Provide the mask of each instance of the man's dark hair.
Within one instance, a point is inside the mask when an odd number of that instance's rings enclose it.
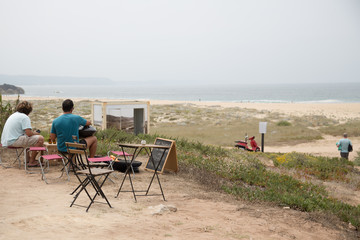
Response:
[[[65,99],[67,100],[64,100],[62,104],[62,108],[64,112],[69,112],[73,109],[74,105],[73,101],[69,99]]]
[[[16,111],[28,115],[32,112],[33,108],[32,109],[32,104],[26,101],[23,101],[19,103],[16,108]]]

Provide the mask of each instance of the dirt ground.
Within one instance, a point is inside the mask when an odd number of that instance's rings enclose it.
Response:
[[[115,197],[124,174],[120,172],[114,172],[111,177],[114,182],[108,181],[103,188],[113,208],[105,204],[95,203],[86,213],[85,208],[76,205],[70,207],[73,196],[69,194],[79,183],[72,172],[68,183],[65,177],[58,179],[60,172],[60,165],[51,166],[48,173],[49,185],[42,181],[39,173],[29,174],[15,165],[11,168],[0,168],[0,239],[155,239],[285,239],[357,239],[356,232],[337,220],[318,215],[301,212],[292,209],[255,204],[239,201],[228,195],[208,189],[194,181],[191,175],[182,172],[176,173],[166,173],[159,176],[165,194],[166,202],[161,195],[149,196],[138,196],[136,203],[131,192],[121,192],[118,198]],[[139,158],[143,162],[139,173],[135,173],[132,179],[136,190],[144,190],[148,186],[153,173],[144,170],[146,158]],[[150,194],[160,194],[159,185],[155,178],[150,190]],[[89,201],[85,194],[81,194],[76,202],[81,205],[87,205]],[[130,190],[130,183],[128,177],[125,182],[124,190]],[[97,200],[104,203],[103,199],[98,196]],[[162,207],[162,212],[156,210]]]
[[[289,145],[277,146],[264,146],[264,150],[267,152],[277,152],[286,153],[294,151],[298,152],[311,154],[315,156],[338,157],[340,157],[340,154],[335,144],[341,138],[337,137],[328,135],[322,135],[323,139],[317,140],[312,142],[304,143],[299,144],[290,146]],[[350,139],[354,147],[354,151],[349,154],[349,160],[354,162],[355,157],[357,157],[358,146],[360,146],[360,137],[353,137]]]

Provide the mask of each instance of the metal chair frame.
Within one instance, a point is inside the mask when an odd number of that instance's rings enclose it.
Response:
[[[14,160],[13,165],[17,160],[19,164],[19,168],[21,168],[21,164],[22,160],[20,158],[21,156],[24,152],[25,148],[21,147],[13,147],[9,146],[7,147],[3,147],[0,143],[0,165],[5,168],[11,168],[11,166],[5,166],[2,160],[3,156],[2,155],[4,150],[7,149],[11,149],[15,150],[16,155],[16,159]],[[24,159],[26,159],[26,152],[24,155]]]
[[[65,170],[67,177],[67,181],[71,180],[70,179],[70,177],[68,171],[66,167],[66,164],[64,159],[61,155],[57,154],[47,154],[45,155],[41,155],[38,159],[39,164],[41,169],[42,176],[42,180],[44,180],[47,185],[48,183],[45,175],[45,171],[47,168],[47,171],[50,167],[49,161],[53,160],[57,160],[61,159],[64,167],[63,167],[61,175],[58,177],[61,178]],[[43,160],[45,165],[43,168],[41,160]]]
[[[66,142],[67,150],[70,155],[69,160],[72,167],[75,175],[80,183],[71,194],[71,195],[75,193],[74,199],[69,207],[72,207],[76,201],[82,191],[84,190],[90,201],[90,203],[87,207],[86,212],[88,211],[91,206],[95,201],[95,198],[99,195],[104,199],[110,208],[112,207],[105,194],[102,189],[102,187],[110,174],[114,171],[112,170],[94,167],[91,167],[90,163],[87,157],[86,146],[85,144]],[[78,170],[75,166],[75,161],[79,161],[86,164],[86,168]],[[90,184],[95,191],[94,197],[91,197],[87,188]],[[99,176],[104,176],[104,179],[100,183],[95,179]],[[85,178],[81,180],[80,176],[85,176]],[[83,156],[86,159],[83,162]]]

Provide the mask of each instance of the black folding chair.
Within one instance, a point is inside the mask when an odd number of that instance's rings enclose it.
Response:
[[[90,200],[90,204],[87,207],[86,212],[95,201],[95,198],[99,195],[104,199],[111,209],[112,208],[102,189],[103,185],[108,178],[109,174],[114,170],[95,167],[91,167],[87,157],[86,146],[85,144],[66,142],[67,150],[69,154],[69,161],[72,169],[76,177],[80,183],[71,194],[75,194],[74,199],[69,207],[72,207],[82,191],[84,191]],[[76,162],[83,162],[87,166],[83,169],[79,169],[75,166]],[[95,191],[94,195],[92,198],[89,192],[89,186],[92,186]],[[100,177],[104,175],[104,179],[100,182],[96,181],[96,177]]]

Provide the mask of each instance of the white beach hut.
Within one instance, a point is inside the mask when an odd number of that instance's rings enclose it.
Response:
[[[138,100],[131,101],[127,100],[121,101],[114,101],[108,100],[106,101],[93,101],[91,111],[92,109],[92,123],[96,128],[100,128],[103,130],[111,127],[131,133],[133,133],[136,135],[140,133],[149,133],[150,119],[150,101],[136,101]]]

